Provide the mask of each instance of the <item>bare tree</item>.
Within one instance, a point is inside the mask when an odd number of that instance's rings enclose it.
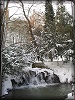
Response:
[[[31,34],[32,41],[34,43],[34,46],[37,46],[37,44],[35,40],[35,38],[32,32],[31,24],[29,18],[27,17],[25,10],[24,10],[24,4],[23,3],[22,0],[19,0],[21,2],[21,5],[23,10],[24,16],[28,23],[28,26],[29,26],[29,32]],[[31,8],[29,10],[30,11]],[[32,7],[32,6],[31,7]],[[29,13],[29,12],[28,12]]]

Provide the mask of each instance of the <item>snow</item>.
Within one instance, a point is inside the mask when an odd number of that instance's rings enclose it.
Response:
[[[73,42],[71,39],[66,41],[70,42]]]
[[[42,61],[35,60],[35,63],[42,63]]]
[[[58,58],[53,58],[53,61],[62,61],[62,59],[59,55]],[[65,59],[64,56],[63,59]]]
[[[75,52],[71,49],[70,49],[66,52],[70,53],[74,53]]]
[[[53,61],[65,61],[66,59],[67,58],[63,55],[61,59],[61,56],[59,56],[56,58],[57,57],[53,58]],[[48,62],[52,61],[49,59],[45,59],[44,57],[44,61]],[[70,58],[72,62],[72,58],[70,56]],[[39,60],[39,62],[40,62],[40,61]]]
[[[27,67],[22,70],[27,71],[31,70],[36,72],[36,74],[46,71],[51,74],[53,74],[53,70],[52,69],[42,68],[44,69],[40,68],[36,68],[38,67],[35,68]]]
[[[2,95],[8,94],[7,88],[8,89],[12,89],[12,84],[10,80],[10,76],[7,75],[8,79],[7,77],[6,80],[2,82]]]
[[[61,44],[56,44],[57,48],[58,46],[63,47]]]
[[[72,93],[69,93],[67,98],[66,99],[66,100],[70,99],[68,100],[72,100],[73,99],[74,100],[74,94],[72,97]]]

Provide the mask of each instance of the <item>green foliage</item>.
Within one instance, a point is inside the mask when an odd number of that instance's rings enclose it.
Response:
[[[44,29],[45,27],[45,32],[49,33],[53,32],[55,28],[54,25],[55,18],[54,17],[54,13],[51,1],[46,1],[45,6],[45,24]]]
[[[73,32],[72,34],[73,30],[73,25],[72,27],[73,23],[73,19],[71,15],[67,12],[64,5],[59,3],[58,6],[55,18],[56,27],[56,31],[58,34],[57,33],[58,37],[59,38],[60,38],[60,41],[58,40],[59,41],[56,41],[61,43],[63,41],[65,41],[69,39],[72,39],[72,36]]]
[[[45,30],[44,36],[44,40],[48,42],[47,43],[50,50],[50,47],[54,45],[55,41],[55,20],[53,8],[52,3],[51,1],[47,0],[45,4],[45,19],[44,32]]]

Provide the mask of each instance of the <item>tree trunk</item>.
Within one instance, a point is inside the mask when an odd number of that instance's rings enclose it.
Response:
[[[74,18],[73,23],[73,30],[74,40],[73,38],[74,42],[74,57],[75,55],[75,2],[74,0],[74,5],[73,9],[74,13],[74,17],[73,20]]]
[[[2,2],[2,0],[0,2],[1,5],[0,10],[1,15],[0,13],[0,22],[1,28],[0,26],[0,31],[1,43],[0,41],[1,45],[1,50],[5,45],[4,40],[5,40],[4,27],[4,23],[5,25],[4,20],[4,2]]]
[[[22,1],[23,0],[18,0],[21,2],[24,15],[24,16],[28,22],[28,26],[30,34],[31,34],[32,42],[33,42],[35,47],[37,47],[36,51],[38,55],[39,53],[38,46],[36,42],[35,38],[32,32],[31,24],[29,19],[26,14],[24,9],[24,5]]]
[[[5,16],[8,6],[10,0],[7,0],[6,7],[5,7],[4,3],[6,2],[4,0],[0,0],[0,26],[1,24],[0,31],[0,37],[1,37],[0,41],[1,45],[0,43],[1,48],[1,52],[2,50],[5,46],[5,39],[6,41],[5,36]]]

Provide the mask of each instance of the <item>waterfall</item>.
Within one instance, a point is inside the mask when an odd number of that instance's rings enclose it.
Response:
[[[44,68],[33,68],[29,67],[29,68],[26,69],[26,68],[22,71],[25,71],[21,74],[23,75],[18,76],[14,76],[17,78],[13,78],[11,80],[13,87],[15,86],[19,87],[17,86],[21,86],[24,85],[22,86],[33,85],[46,84],[59,83],[60,83],[60,81],[59,77],[55,74],[54,75],[54,71],[50,69]],[[16,77],[20,77],[18,78]]]

